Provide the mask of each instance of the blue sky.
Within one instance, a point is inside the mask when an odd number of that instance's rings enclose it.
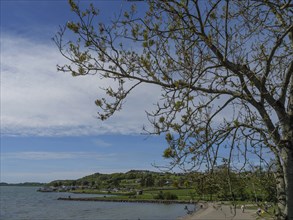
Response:
[[[107,85],[108,81],[102,81],[94,76],[90,77],[74,78],[69,75],[56,72],[56,65],[65,62],[51,39],[58,30],[59,26],[72,19],[72,14],[66,0],[56,0],[52,1],[36,0],[27,1],[23,0],[1,0],[1,181],[13,183],[31,181],[47,182],[57,179],[73,179],[97,172],[103,173],[124,172],[133,169],[145,169],[156,170],[151,164],[156,163],[161,165],[166,164],[161,155],[166,146],[164,137],[147,137],[141,134],[143,125],[148,125],[145,110],[152,110],[160,92],[159,88],[142,87],[130,96],[126,103],[125,108],[108,121],[102,122],[96,119],[96,107],[94,103],[100,92],[99,87]],[[128,6],[126,1],[106,1],[96,0],[95,3],[101,10],[105,22],[115,11]]]
[[[148,85],[141,86],[129,95],[122,111],[117,112],[113,117],[106,121],[97,121],[97,110],[94,101],[103,95],[99,87],[108,87],[112,82],[108,80],[102,80],[97,76],[73,77],[68,74],[57,72],[56,65],[68,62],[60,54],[52,39],[62,25],[75,18],[66,0],[1,0],[1,145],[1,181],[11,183],[32,181],[47,182],[58,179],[74,179],[97,172],[103,173],[124,172],[133,169],[141,169],[158,170],[151,164],[165,165],[169,162],[162,158],[163,152],[167,145],[163,137],[149,137],[141,135],[143,126],[149,126],[145,112],[155,110],[155,104],[160,98],[160,88]],[[100,8],[102,22],[108,22],[114,13],[118,13],[120,9],[129,7],[131,3],[123,0],[93,0],[95,6]],[[226,117],[230,117],[232,111],[228,109],[216,118],[220,122]],[[139,10],[145,10],[145,3],[138,2]],[[92,1],[80,0],[84,4],[88,4]]]

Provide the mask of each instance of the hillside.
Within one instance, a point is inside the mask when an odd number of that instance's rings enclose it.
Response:
[[[68,185],[77,186],[89,186],[96,189],[107,189],[120,187],[121,188],[127,188],[138,189],[144,187],[161,187],[172,186],[173,183],[177,181],[183,181],[182,177],[186,176],[182,174],[176,174],[155,172],[146,170],[132,170],[125,173],[120,173],[106,174],[96,173],[74,180],[56,180],[48,184],[54,186]]]
[[[74,180],[57,180],[48,184],[49,186],[56,187],[62,190],[73,190],[80,193],[108,193],[124,195],[136,193],[142,191],[146,194],[150,193],[149,197],[160,197],[165,193],[174,194],[179,197],[192,199],[215,200],[213,199],[224,200],[232,200],[269,201],[274,201],[276,194],[275,187],[275,180],[273,174],[270,172],[259,170],[239,173],[231,171],[227,172],[227,168],[221,167],[209,173],[205,172],[179,173],[171,173],[155,172],[144,170],[132,170],[125,173],[120,173],[106,174],[96,173]]]

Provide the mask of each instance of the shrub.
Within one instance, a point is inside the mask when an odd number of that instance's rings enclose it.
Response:
[[[179,197],[175,194],[168,192],[162,193],[164,192],[160,191],[159,194],[158,193],[155,197],[154,195],[154,199],[163,200],[177,200],[178,198]]]
[[[167,193],[164,193],[164,199],[167,200],[174,200],[178,199],[178,196],[175,194],[169,192],[165,192]]]

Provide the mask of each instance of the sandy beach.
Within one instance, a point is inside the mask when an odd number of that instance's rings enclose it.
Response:
[[[245,210],[243,214],[242,210],[239,208],[235,209],[237,210],[231,209],[232,208],[228,205],[222,205],[211,203],[205,203],[204,205],[203,203],[203,208],[191,215],[186,216],[181,220],[197,220],[201,219],[202,220],[221,219],[236,220],[255,220],[256,218],[256,214],[254,210]]]

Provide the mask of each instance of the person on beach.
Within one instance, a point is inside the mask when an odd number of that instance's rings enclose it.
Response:
[[[246,206],[242,205],[241,206],[242,213],[244,213],[245,209],[245,207]]]
[[[257,212],[256,212],[259,217],[261,214],[261,210],[262,209],[258,208]]]
[[[268,207],[269,207],[267,203],[268,202],[265,202],[264,209],[265,212],[268,212]]]

